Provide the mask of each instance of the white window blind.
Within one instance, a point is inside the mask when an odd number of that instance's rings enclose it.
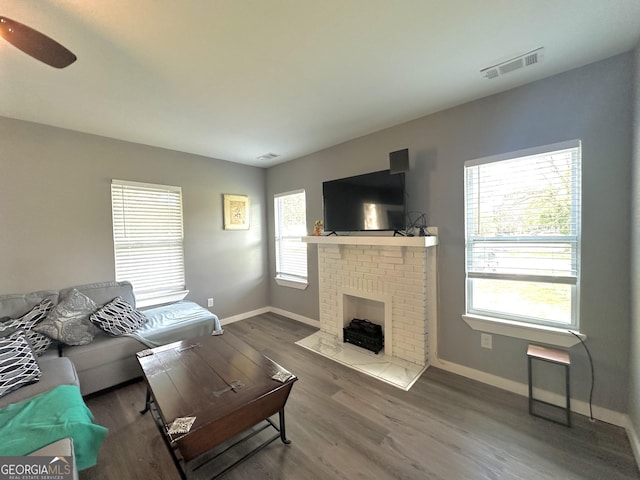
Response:
[[[276,277],[298,281],[307,282],[307,244],[303,243],[301,237],[306,235],[306,203],[305,190],[279,194],[274,196],[276,270]]]
[[[137,300],[160,297],[183,291],[185,287],[183,236],[182,196],[180,187],[137,183],[117,180],[112,180],[111,188],[116,277],[118,281],[128,280],[132,283]]]
[[[568,325],[577,328],[580,260],[581,178],[580,145],[578,140],[465,163],[466,270],[467,280],[467,312],[505,319],[553,325]]]

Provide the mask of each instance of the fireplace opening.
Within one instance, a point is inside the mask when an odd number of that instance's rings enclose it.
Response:
[[[343,341],[366,349],[378,354],[384,347],[384,337],[381,325],[376,324],[364,319],[353,318],[348,325],[343,328]]]
[[[341,323],[340,340],[376,353],[384,350],[384,354],[391,355],[392,340],[390,336],[391,330],[391,299],[377,292],[368,292],[349,290],[343,290],[341,297],[342,322]]]

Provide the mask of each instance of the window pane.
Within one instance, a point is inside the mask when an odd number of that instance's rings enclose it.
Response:
[[[525,316],[549,322],[556,322],[566,325],[571,325],[571,307],[572,285],[516,281],[477,279],[471,279],[470,283],[472,290],[472,303],[468,310],[486,314],[499,313],[507,316],[520,317]]]
[[[160,297],[165,294],[184,290],[185,284],[183,237],[182,199],[180,187],[137,183],[113,180],[111,188],[116,280],[121,281],[125,280],[132,282],[134,293],[139,299]]]
[[[282,253],[280,257],[279,273],[284,273],[300,277],[307,277],[307,244],[302,242],[300,237],[293,239],[283,239],[280,243],[280,248]]]
[[[290,277],[303,280],[307,280],[307,244],[301,241],[301,237],[306,235],[306,204],[305,191],[279,195],[274,197],[275,230],[276,236],[275,240],[276,258],[276,275]]]
[[[305,197],[303,193],[282,196],[277,199],[280,203],[279,207],[281,219],[280,224],[281,228],[279,233],[281,237],[294,236],[303,236],[306,232],[306,218]]]
[[[578,185],[574,158],[576,148],[549,154],[518,158],[474,166],[467,168],[467,187],[468,226],[470,234],[476,236],[524,236],[547,235],[576,235],[577,217],[573,210],[576,203]]]
[[[499,318],[578,327],[577,310],[580,258],[581,189],[580,141],[571,141],[560,144],[465,162],[465,194],[467,305],[469,313],[478,313]]]

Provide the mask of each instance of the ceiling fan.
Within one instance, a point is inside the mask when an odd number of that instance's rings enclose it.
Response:
[[[65,68],[74,62],[77,58],[72,52],[62,45],[49,37],[23,24],[0,15],[0,36],[19,49],[31,56],[55,68]]]

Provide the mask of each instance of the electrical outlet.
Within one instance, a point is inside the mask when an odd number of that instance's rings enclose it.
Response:
[[[214,299],[212,298],[208,298],[207,302],[207,306],[209,307],[213,307],[214,305]]]
[[[492,349],[492,335],[484,333],[481,333],[481,347],[483,348]]]

